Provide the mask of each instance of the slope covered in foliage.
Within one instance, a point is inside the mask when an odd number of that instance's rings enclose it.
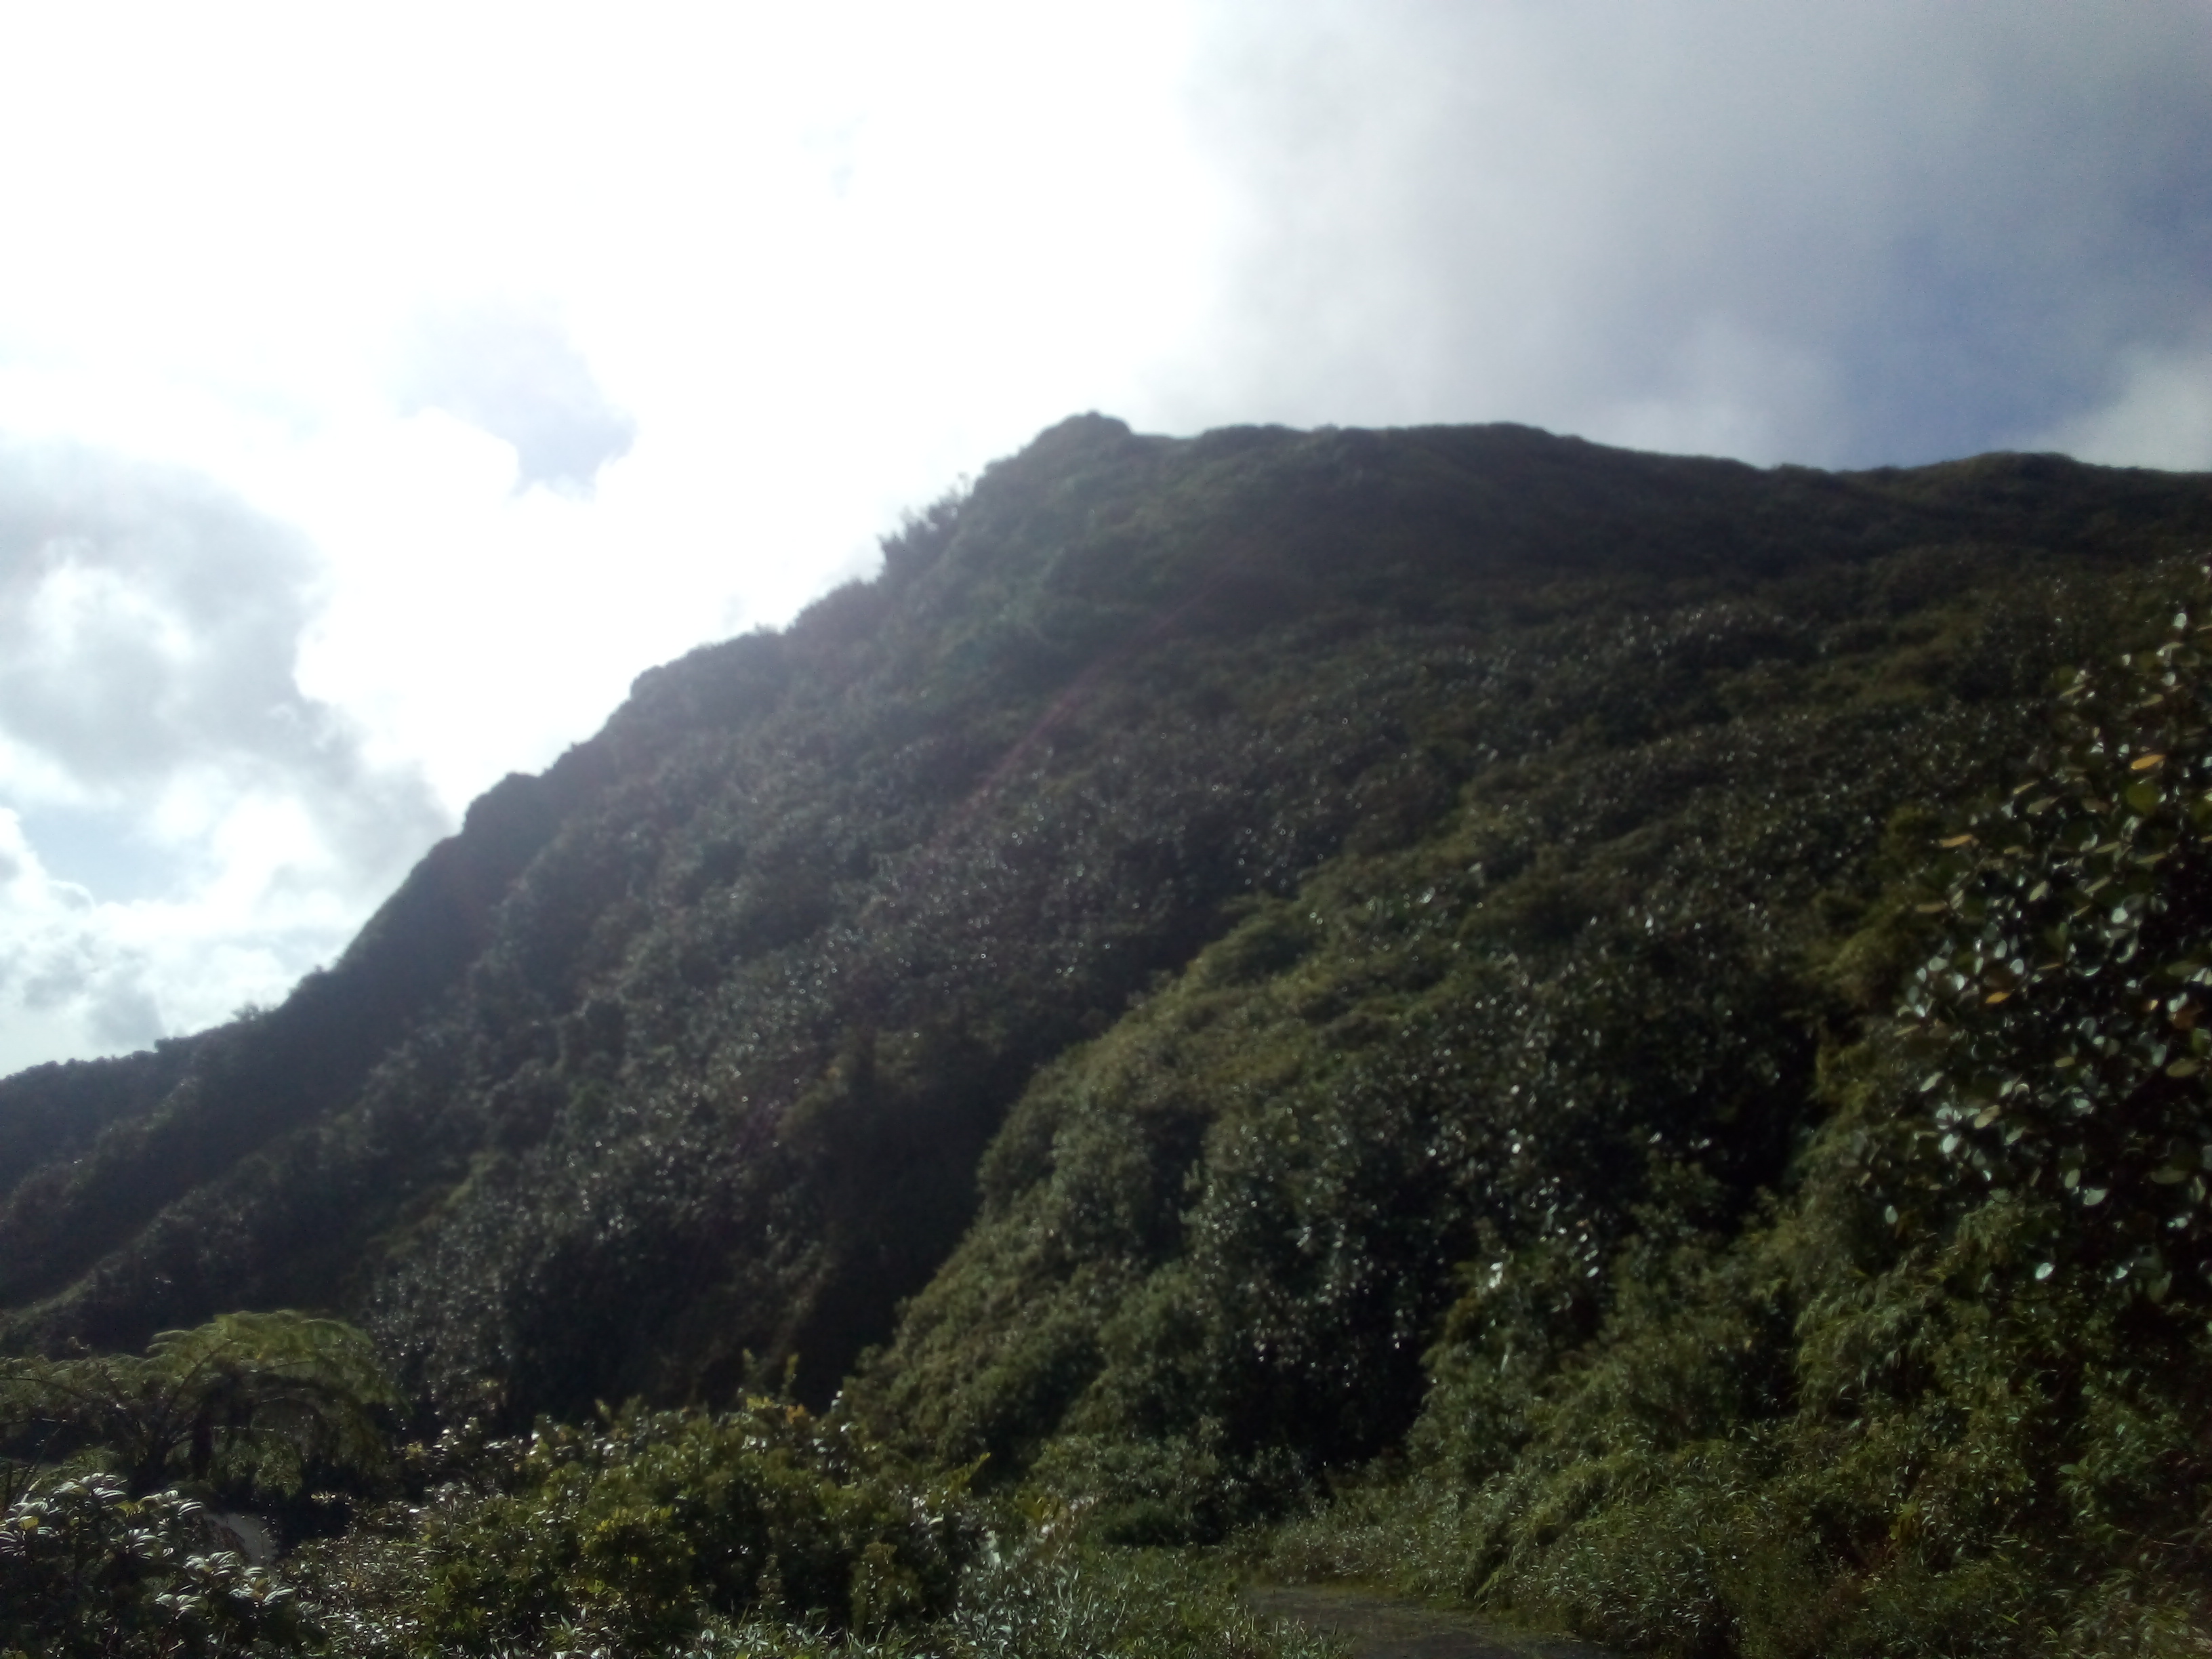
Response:
[[[2212,665],[2204,654],[2206,579],[2191,572],[2163,594],[2172,617],[2163,642],[2068,675],[2046,740],[2004,794],[1933,835],[1814,978],[1868,1012],[1825,1041],[1816,1124],[1784,1188],[1735,1225],[1716,1224],[1712,1186],[1702,1181],[1643,1209],[1600,1267],[1595,1296],[1542,1244],[1477,1265],[1427,1358],[1429,1390],[1397,1469],[1270,1540],[1277,1571],[1367,1576],[1547,1614],[1638,1648],[1746,1655],[2203,1653],[2212,1628],[2212,1261],[2205,1222],[2212,1129],[2204,1081],[2212,789]]]
[[[1730,1231],[1784,1176],[1820,1116],[1819,1057],[1888,989],[1885,964],[1862,948],[1829,965],[1896,871],[1914,860],[1941,809],[2008,783],[2036,734],[2028,690],[2112,627],[2112,580],[2048,569],[1994,603],[1964,560],[1913,553],[1775,585],[1755,600],[1695,601],[1659,621],[1582,613],[1541,640],[1535,681],[1577,700],[1570,729],[1481,769],[1462,806],[1405,844],[1346,850],[1285,896],[1255,900],[1239,924],[1108,1035],[1064,1056],[1026,1092],[984,1159],[981,1220],[867,1369],[859,1397],[942,1458],[1043,1459],[1054,1480],[1105,1499],[1130,1537],[1205,1535],[1337,1464],[1395,1444],[1420,1407],[1424,1358],[1473,1262],[1486,1274],[1522,1261],[1543,1287],[1516,1361],[1531,1365],[1589,1335],[1609,1301],[1612,1258],[1650,1222]],[[1608,729],[1606,718],[1656,706],[1639,670],[1701,656],[1704,717]],[[1953,603],[1889,617],[1884,591],[1902,579],[1951,586]],[[1466,689],[1448,705],[1492,732],[1511,717]],[[1948,641],[1929,656],[1898,651],[1893,629]]]
[[[722,1402],[797,1359],[801,1395],[846,1405],[904,1455],[1077,1499],[1100,1537],[1200,1540],[1303,1498],[1324,1475],[1402,1449],[1452,1492],[1580,1463],[1514,1458],[1565,1388],[1700,1249],[1699,1286],[1752,1273],[1745,1239],[1796,1237],[1772,1206],[1834,1153],[1838,1095],[1926,945],[1898,909],[1941,830],[2015,783],[2044,735],[2053,675],[2153,639],[2183,555],[2212,541],[2208,483],[2016,456],[1851,476],[1632,455],[1512,428],[1145,438],[1096,416],[1065,422],[890,540],[880,578],[838,590],[781,633],[747,635],[649,673],[599,737],[483,799],[340,961],[276,1009],[138,1060],[33,1072],[0,1085],[0,1340],[18,1349],[122,1348],[230,1310],[308,1305],[358,1320],[426,1401],[514,1425],[616,1399]],[[1727,1304],[1725,1421],[1796,1409],[1790,1297]],[[1464,1559],[1530,1560],[1509,1504]],[[1515,1595],[1595,1617],[1528,1571]],[[2177,1169],[2170,1132],[2128,1179]]]

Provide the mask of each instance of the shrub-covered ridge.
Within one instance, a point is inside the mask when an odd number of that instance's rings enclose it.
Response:
[[[2212,540],[2207,483],[2021,456],[1849,476],[1627,455],[1514,428],[1144,438],[1093,416],[1061,425],[889,541],[881,577],[837,591],[798,621],[653,671],[598,738],[487,796],[337,963],[277,1008],[114,1066],[51,1068],[0,1084],[0,1349],[97,1368],[164,1330],[312,1306],[357,1321],[425,1423],[483,1417],[493,1448],[439,1489],[301,1498],[301,1527],[370,1516],[321,1554],[370,1642],[713,1644],[758,1625],[778,1643],[957,1643],[990,1553],[915,1554],[822,1445],[786,1460],[799,1500],[769,1532],[848,1540],[818,1591],[726,1576],[738,1544],[686,1505],[753,1455],[749,1404],[787,1375],[806,1422],[866,1442],[897,1493],[962,1476],[980,1512],[1064,1514],[1087,1548],[1200,1545],[1342,1491],[1331,1518],[1294,1526],[1271,1559],[1401,1567],[1424,1583],[1687,1651],[1963,1651],[2191,1632],[2198,1535],[2160,1483],[2196,1480],[2199,1112],[2191,639],[2165,640],[2184,553]],[[2136,649],[2133,678],[2077,686],[2105,724],[2039,766],[2051,676]],[[1085,1557],[1100,1573],[1185,1571],[1159,1555]],[[1006,1594],[1055,1606],[1057,1565]]]

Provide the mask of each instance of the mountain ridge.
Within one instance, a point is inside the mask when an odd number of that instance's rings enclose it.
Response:
[[[883,574],[821,599],[787,629],[708,646],[641,676],[622,709],[540,777],[506,779],[420,864],[339,960],[270,1011],[169,1048],[157,1099],[141,1058],[94,1070],[128,1098],[90,1144],[59,1138],[0,1206],[0,1293],[9,1346],[120,1347],[230,1307],[308,1304],[362,1319],[434,1399],[459,1400],[488,1375],[515,1419],[610,1395],[721,1398],[797,1354],[807,1397],[823,1400],[968,1233],[986,1152],[1039,1079],[1109,1034],[1196,961],[1338,862],[1407,855],[1487,798],[1555,790],[1571,757],[1694,749],[1696,735],[1816,702],[1826,674],[1859,724],[1881,742],[1980,710],[2024,753],[2035,678],[2102,638],[2135,572],[2212,537],[2207,482],[2017,455],[1846,475],[1637,455],[1513,427],[1302,433],[1260,427],[1170,441],[1092,415],[1065,422],[887,541]],[[39,1071],[0,1083],[0,1126],[30,1145],[57,1079]],[[1534,940],[1572,921],[1526,870],[1502,877]],[[1996,749],[1933,783],[1940,799],[1994,787]],[[1369,1425],[1327,1455],[1363,1455],[1391,1431]],[[1411,1373],[1400,1359],[1389,1422],[1403,1429]],[[1435,1285],[1393,1320],[1441,1318]],[[1471,1248],[1464,1219],[1423,1248]]]

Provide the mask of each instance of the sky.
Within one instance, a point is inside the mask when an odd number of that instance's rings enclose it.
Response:
[[[46,5],[0,0],[0,1069],[129,1051],[270,1002],[329,960],[477,793],[596,731],[639,672],[706,641],[787,621],[815,594],[875,568],[878,536],[1058,418],[1095,408],[1147,430],[1511,420],[1640,448],[1838,466],[1926,462],[1995,448],[2057,449],[2109,464],[2212,470],[2212,0],[1864,0],[1820,8],[1753,0],[907,0],[718,4]]]

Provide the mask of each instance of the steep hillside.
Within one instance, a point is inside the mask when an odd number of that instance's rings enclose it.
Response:
[[[802,1394],[823,1400],[874,1344],[860,1396],[900,1437],[950,1458],[1152,1460],[1221,1475],[1188,1503],[1133,1475],[1129,1527],[1188,1530],[1401,1437],[1421,1406],[1420,1356],[1461,1288],[1456,1264],[1549,1240],[1592,1271],[1654,1190],[1694,1178],[1717,1225],[1778,1180],[1810,1120],[1818,1043],[1856,1012],[1811,965],[1856,926],[1911,827],[2005,785],[2034,742],[2049,676],[2140,628],[2163,562],[2212,540],[2212,486],[2024,456],[1853,476],[1636,455],[1510,428],[1148,438],[1090,416],[1060,425],[890,542],[881,578],[833,592],[785,631],[732,640],[645,675],[607,728],[548,771],[487,794],[336,964],[274,1010],[141,1059],[31,1073],[0,1086],[0,1298],[9,1345],[125,1347],[230,1308],[316,1306],[358,1320],[432,1398],[473,1398],[487,1377],[511,1419],[627,1395],[716,1399],[798,1355]]]

